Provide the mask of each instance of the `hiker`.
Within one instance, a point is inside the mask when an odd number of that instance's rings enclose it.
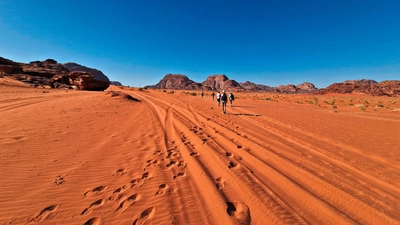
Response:
[[[222,106],[223,113],[226,114],[226,107],[227,99],[228,99],[226,94],[224,89],[222,92],[221,98]]]
[[[234,100],[234,96],[232,92],[231,91],[228,97],[230,102],[230,106],[232,107],[232,103]]]
[[[211,94],[212,100],[214,100],[214,98],[215,94],[213,90]]]
[[[219,91],[218,90],[216,97],[218,104],[219,107],[220,105],[220,101],[221,95]]]
[[[204,96],[204,92],[202,90],[201,95],[203,99]]]

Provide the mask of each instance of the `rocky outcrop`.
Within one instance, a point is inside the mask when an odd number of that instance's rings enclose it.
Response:
[[[276,88],[276,92],[283,93],[296,93],[298,90],[296,86],[292,84],[287,84],[289,85],[281,85]]]
[[[361,84],[365,84],[369,85],[378,83],[374,80],[368,79],[361,79],[359,80],[346,80],[342,83],[349,84],[353,84],[357,85]]]
[[[241,87],[242,87],[246,90],[251,91],[265,91],[269,92],[274,91],[275,88],[268,86],[260,84],[256,84],[252,82],[248,81],[240,83],[239,83]]]
[[[340,83],[335,83],[331,85],[324,89],[319,90],[318,94],[337,93],[345,94],[348,93],[358,93],[374,95],[379,96],[400,96],[400,80],[395,80],[378,82],[371,80],[358,80],[356,81],[348,81]]]
[[[18,80],[31,84],[33,86],[50,86],[54,88],[73,88],[81,90],[92,90],[99,91],[107,89],[111,83],[108,79],[101,71],[76,64],[75,63],[59,64],[56,60],[50,59],[43,61],[34,61],[27,64],[14,62],[10,60],[0,57],[0,74]]]
[[[234,80],[230,80],[226,75],[212,75],[214,76],[210,76],[201,84],[205,87],[212,90],[222,90],[239,91],[243,91],[245,90],[239,83]]]
[[[107,76],[104,75],[101,71],[96,69],[83,66],[76,63],[72,63],[71,62],[63,64],[63,66],[72,72],[75,71],[81,71],[88,72],[94,75],[95,75],[94,80],[103,81],[110,83],[110,81]]]
[[[104,89],[108,88],[110,83],[105,81],[95,79],[95,75],[89,72],[79,71],[73,71],[75,72],[70,72],[65,74],[57,75],[50,79],[49,84],[52,88],[71,88],[80,90],[101,91],[106,90]]]
[[[187,76],[179,74],[166,74],[155,86],[155,88],[160,89],[167,89],[188,90],[199,90],[203,89],[202,84],[194,82],[195,81],[190,80]]]
[[[318,90],[315,86],[315,85],[309,82],[305,82],[296,86],[298,92],[306,93],[315,92]]]

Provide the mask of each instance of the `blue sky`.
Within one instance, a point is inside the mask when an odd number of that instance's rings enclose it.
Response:
[[[239,82],[250,81],[271,86],[277,86],[281,84],[299,84],[306,81],[310,82],[321,88],[336,82],[352,79],[373,79],[377,81],[400,79],[400,1],[303,0],[287,0],[277,1],[257,0],[245,1],[233,0],[229,1],[215,0],[194,1],[188,0],[117,0],[113,1],[93,0],[17,0],[0,0],[0,56],[19,62],[27,62],[52,58],[61,63],[74,62],[103,71],[109,78],[131,86],[143,86],[157,83],[167,73],[183,73],[196,82],[202,82],[210,75],[223,74]]]

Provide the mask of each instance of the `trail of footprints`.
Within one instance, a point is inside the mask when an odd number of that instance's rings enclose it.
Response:
[[[82,216],[90,215],[93,211],[102,206],[111,203],[118,202],[117,206],[114,211],[114,213],[123,213],[133,206],[139,201],[142,200],[142,196],[138,193],[129,194],[128,190],[141,187],[151,179],[151,170],[157,168],[166,170],[170,170],[173,168],[178,172],[170,178],[176,181],[188,175],[183,171],[186,167],[186,162],[182,160],[181,153],[176,145],[165,153],[161,150],[157,150],[152,154],[154,158],[148,160],[143,163],[143,173],[139,176],[131,180],[129,183],[117,188],[112,191],[106,191],[110,188],[107,186],[98,186],[84,193],[85,197],[97,196],[111,194],[106,198],[100,198],[93,202],[81,212]],[[143,224],[155,215],[155,207],[149,207],[141,213],[138,217],[134,219],[133,223],[138,225]],[[172,192],[175,190],[167,183],[161,183],[155,191],[154,196],[162,196]],[[101,218],[94,217],[83,223],[86,225],[95,225],[101,223]],[[128,170],[125,168],[121,168],[114,172],[112,176],[122,176],[127,174]],[[40,219],[39,217],[34,220]]]
[[[187,166],[181,155],[177,145],[173,142],[171,143],[175,146],[167,150],[166,155],[162,150],[157,150],[152,154],[155,158],[147,160],[143,164],[143,173],[139,176],[131,180],[129,183],[117,188],[112,191],[108,191],[109,186],[98,186],[85,192],[84,197],[96,197],[111,194],[105,198],[98,198],[87,207],[82,210],[81,216],[88,216],[95,210],[110,203],[118,202],[116,207],[113,213],[123,213],[142,199],[142,195],[135,193],[126,195],[127,190],[135,188],[139,188],[145,184],[151,177],[151,170],[158,167],[165,170],[170,170],[173,168],[177,173],[171,177],[174,181],[178,181],[187,176],[187,173],[184,171]],[[250,219],[250,210],[245,204],[236,202],[227,202],[227,213],[242,222],[248,223]],[[59,205],[51,205],[40,211],[30,222],[40,222],[46,219],[59,208]],[[133,224],[138,225],[143,224],[154,216],[155,212],[155,207],[149,207],[141,213],[138,217],[133,219]],[[174,191],[168,183],[161,183],[155,191],[155,196],[162,196]],[[191,151],[190,156],[194,157],[198,157],[199,153],[195,151],[195,147],[188,139],[184,132],[180,132],[181,140]],[[204,145],[213,137],[204,133],[203,127],[194,126],[191,131],[201,136]],[[102,219],[98,217],[92,217],[85,222],[84,225],[97,225],[102,223]],[[223,178],[219,177],[215,179],[216,188],[221,191],[225,188],[226,184]],[[127,174],[128,168],[120,168],[113,173],[112,176],[123,176]],[[231,152],[226,152],[226,157],[233,159],[239,160],[242,158],[234,156]],[[232,169],[237,167],[238,164],[231,159],[228,168]],[[216,129],[214,133],[219,133]],[[242,147],[240,144],[238,148]]]

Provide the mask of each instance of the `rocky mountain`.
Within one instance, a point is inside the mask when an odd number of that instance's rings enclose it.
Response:
[[[51,58],[44,61],[34,61],[27,64],[14,62],[8,59],[0,57],[0,75],[8,76],[8,77],[28,83],[35,87],[40,86],[49,86],[53,88],[70,88],[84,90],[102,91],[108,88],[110,84],[110,82],[107,77],[101,71],[76,64],[75,63],[61,64]]]
[[[303,83],[296,86],[296,87],[298,91],[298,92],[302,92],[306,93],[315,92],[318,90],[315,86],[315,85],[309,82],[305,82]]]
[[[211,75],[213,76],[209,76],[203,83],[202,81],[202,85],[208,89],[215,90],[220,90],[239,91],[243,91],[245,90],[239,83],[234,80],[230,80],[226,75]]]
[[[396,80],[377,82],[373,80],[355,80],[351,81],[347,81],[340,83],[335,83],[325,88],[318,91],[319,94],[336,93],[340,93],[344,94],[349,93],[360,93],[381,96],[400,96],[400,80]]]
[[[241,87],[242,87],[246,90],[251,91],[265,91],[270,92],[274,91],[274,88],[272,87],[260,84],[256,84],[252,82],[248,81],[243,82],[239,83]]]
[[[193,81],[188,78],[187,76],[179,74],[166,74],[155,86],[155,88],[160,89],[168,89],[189,90],[199,90],[203,89],[202,84]]]

